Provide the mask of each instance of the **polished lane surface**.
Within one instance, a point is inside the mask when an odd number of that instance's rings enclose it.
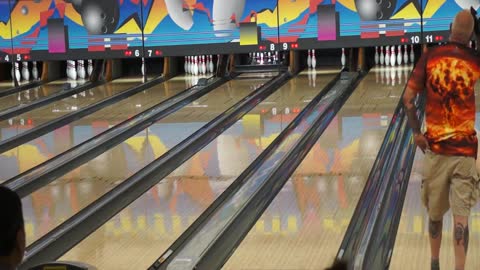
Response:
[[[424,156],[422,152],[418,150],[416,154],[403,207],[403,210],[397,234],[391,262],[390,269],[394,270],[407,269],[417,270],[430,268],[430,252],[428,234],[428,216],[420,197],[421,191],[421,183],[423,172],[423,164]],[[480,269],[480,258],[478,255],[480,251],[480,205],[477,203],[471,211],[469,226],[470,235],[468,253],[467,257],[466,270],[474,270]],[[455,267],[453,248],[453,224],[452,215],[449,210],[444,217],[444,222],[442,234],[442,245],[440,255],[440,263],[441,269],[454,269]],[[477,111],[475,127],[479,137],[480,123],[480,94],[478,91],[480,88],[480,84],[476,83],[476,97]],[[480,155],[477,158],[477,171],[480,167]]]
[[[150,88],[127,99],[102,109],[85,117],[46,134],[36,139],[0,154],[0,183],[37,165],[87,140],[112,126],[129,118],[145,110],[186,89],[190,84],[191,80],[189,76],[186,77],[181,76],[170,79],[166,82]],[[2,137],[8,137],[10,133],[18,133],[18,129],[21,127],[21,123],[10,127],[1,128]],[[84,128],[86,126],[94,127],[89,130]]]
[[[8,133],[0,134],[0,140],[5,140],[11,137],[15,136],[35,127],[72,112],[80,110],[94,103],[110,97],[116,94],[120,93],[140,84],[141,84],[143,78],[137,77],[133,77],[129,78],[121,78],[76,94],[58,101],[20,115],[10,119],[0,122],[0,129],[9,129]]]
[[[16,93],[2,97],[0,97],[0,110],[4,110],[21,104],[28,104],[36,100],[43,98],[74,86],[75,85],[81,86],[86,81],[70,81],[66,79],[61,79],[39,86]]]
[[[373,69],[362,81],[286,184],[224,266],[223,269],[324,269],[332,263],[343,237],[383,139],[394,110],[397,105],[404,86],[405,76],[410,69],[406,67]],[[395,71],[395,82],[390,76]],[[388,85],[385,73],[389,76]]]
[[[335,75],[338,70],[333,70],[325,74],[316,74],[316,81],[310,80],[308,74],[304,73],[289,82],[274,93],[216,139],[163,180],[70,251],[61,259],[85,261],[101,269],[145,269],[167,249],[173,242],[232,182],[278,135],[294,118],[300,111]]]
[[[54,200],[48,216],[42,217],[44,206],[31,204],[29,219],[37,227],[45,221],[49,221],[48,226],[41,226],[41,230],[34,230],[32,234],[27,234],[27,242],[31,243],[80,210],[100,197],[121,182],[148,164],[195,131],[253,91],[252,81],[242,80],[237,80],[225,84],[176,112],[128,139],[94,159],[88,162],[34,193],[24,199],[24,203],[32,201],[37,197],[43,197],[60,188],[60,196],[69,197],[68,187],[78,186],[80,192],[74,208],[69,211],[64,211],[68,208],[62,200]],[[174,83],[166,82],[170,87],[170,91],[177,93],[185,88],[185,81],[178,80]],[[72,136],[80,136],[86,132],[95,132],[95,126],[79,126]],[[254,80],[254,83],[263,83],[269,79]]]

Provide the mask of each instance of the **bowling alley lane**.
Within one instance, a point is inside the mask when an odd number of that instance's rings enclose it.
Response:
[[[395,270],[408,269],[417,270],[430,268],[430,251],[428,235],[428,216],[420,197],[424,155],[419,149],[416,154],[404,204],[390,266],[390,269]],[[478,255],[480,251],[480,206],[478,202],[472,209],[469,224],[469,230],[470,236],[469,241],[466,270],[480,269],[480,258]],[[444,218],[442,234],[442,245],[440,253],[440,261],[441,269],[454,269],[455,267],[453,248],[453,223],[451,211],[448,211]],[[478,90],[480,85],[478,83],[475,88],[477,89],[476,97],[477,111],[475,127],[477,131],[477,137],[480,129],[480,96]],[[477,169],[480,168],[480,160],[477,156]]]
[[[133,77],[129,78],[125,78],[117,79],[111,82],[95,87],[58,101],[17,116],[11,119],[0,122],[0,129],[9,129],[10,132],[0,134],[0,139],[4,140],[17,135],[44,123],[72,112],[80,110],[92,104],[108,98],[116,94],[120,93],[140,84],[142,81],[142,77]]]
[[[145,90],[129,98],[107,107],[74,122],[59,128],[36,139],[0,154],[0,183],[37,165],[79,144],[104,131],[110,127],[123,121],[149,108],[182,91],[191,85],[191,76],[184,77],[178,76],[168,81]],[[11,126],[0,126],[1,130],[2,138],[7,138],[13,136],[8,134],[15,134],[19,133],[18,129],[25,128],[19,123],[15,123]],[[29,123],[27,118],[26,124],[28,127]]]
[[[208,122],[246,96],[269,79],[268,78],[252,80],[237,80],[228,82],[183,108],[146,129],[133,136],[89,162],[61,177],[57,180],[25,198],[24,202],[33,201],[37,198],[48,196],[59,189],[59,198],[66,197],[62,200],[53,199],[53,204],[47,215],[43,215],[45,209],[43,204],[32,204],[24,209],[30,213],[27,219],[38,228],[27,237],[29,244],[98,198],[134,173],[148,164],[191,134]],[[88,123],[73,126],[72,136],[74,141],[88,134],[96,134],[106,129],[113,122],[106,122],[101,128],[98,124]],[[185,80],[167,81],[163,89],[156,87],[155,92],[166,92],[167,84],[172,94],[179,92],[185,88]],[[79,193],[73,206],[68,208],[68,202],[64,201],[69,199],[72,189],[77,189]],[[102,116],[101,121],[108,121]],[[146,98],[144,102],[148,105]],[[116,109],[121,110],[122,106]]]
[[[305,72],[288,82],[208,145],[137,200],[118,214],[66,254],[61,260],[74,260],[83,261],[102,269],[146,269],[200,215],[232,182],[278,135],[298,114],[308,103],[335,75],[338,70],[330,70],[317,73]]]
[[[24,90],[20,92],[9,95],[8,96],[0,97],[0,110],[2,110],[22,104],[27,104],[39,99],[43,98],[74,86],[77,85],[77,86],[82,85],[86,81],[69,81],[66,79],[61,79],[43,85],[28,89]]]
[[[324,269],[332,262],[336,254],[379,149],[395,108],[398,104],[409,68],[403,67],[391,68],[372,69],[353,93],[289,180],[224,266],[223,269]],[[387,84],[381,80],[383,75],[394,71],[402,77],[396,77],[395,86],[391,81]]]

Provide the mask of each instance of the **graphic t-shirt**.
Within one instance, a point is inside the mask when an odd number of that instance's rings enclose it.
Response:
[[[422,55],[418,62],[408,83],[409,87],[418,92],[426,90],[426,106],[425,110],[426,130],[425,134],[432,152],[444,155],[448,155],[477,157],[477,139],[474,126],[475,122],[475,98],[474,87],[477,80],[480,76],[480,59],[473,50],[460,44],[450,43],[446,45],[432,48]]]

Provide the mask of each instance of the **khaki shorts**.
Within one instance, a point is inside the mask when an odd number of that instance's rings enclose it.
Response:
[[[471,157],[439,155],[427,150],[425,154],[424,171],[422,182],[421,194],[422,200],[428,211],[429,216],[431,220],[436,221],[441,220],[443,216],[451,207],[453,215],[466,216],[470,216],[470,210],[475,204],[479,195],[479,190],[480,178],[476,168],[476,163],[475,159]]]

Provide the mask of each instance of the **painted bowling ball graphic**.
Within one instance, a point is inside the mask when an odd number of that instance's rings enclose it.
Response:
[[[80,14],[85,28],[90,35],[96,35],[111,34],[115,31],[118,24],[119,16],[119,5],[118,0],[70,0],[66,1],[72,4],[76,11]]]
[[[386,20],[390,18],[395,10],[397,0],[355,0],[355,3],[357,11],[363,21]]]

